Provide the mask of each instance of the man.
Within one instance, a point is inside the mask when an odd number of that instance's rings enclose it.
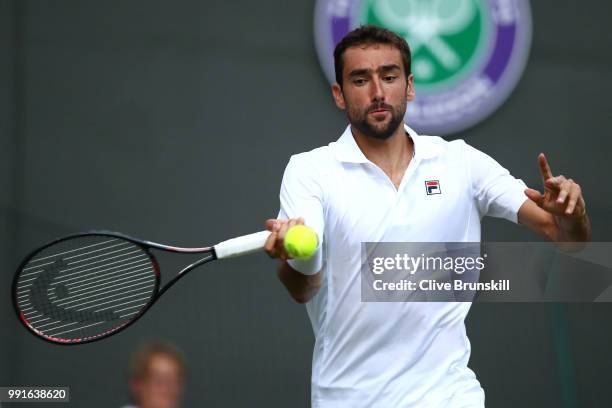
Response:
[[[367,303],[360,300],[360,243],[392,241],[436,242],[480,241],[480,219],[487,214],[523,224],[552,241],[584,241],[590,238],[590,225],[579,185],[570,179],[553,175],[543,154],[538,157],[545,192],[528,189],[491,158],[461,141],[447,142],[437,137],[421,136],[402,123],[407,105],[415,96],[408,45],[402,38],[387,30],[367,25],[350,32],[335,48],[336,83],[331,87],[336,106],[345,111],[350,124],[337,142],[291,158],[284,174],[280,195],[281,207],[278,219],[266,221],[266,227],[272,232],[266,244],[266,250],[271,257],[279,259],[278,276],[294,299],[306,305],[315,335],[312,375],[312,406],[317,407],[484,407],[484,393],[474,374],[467,366],[470,350],[464,323],[470,303]],[[314,256],[307,261],[291,259],[283,248],[283,239],[288,226],[305,223],[316,231],[321,243]],[[424,187],[427,180],[438,180],[444,194],[427,195]]]
[[[141,346],[133,355],[130,364],[128,374],[129,384],[133,405],[125,408],[178,408],[182,394],[185,372],[185,364],[182,356],[179,351],[169,344],[162,342],[153,342]]]

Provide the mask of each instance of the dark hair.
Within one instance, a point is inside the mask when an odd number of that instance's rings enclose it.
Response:
[[[363,45],[374,44],[386,44],[391,45],[400,51],[406,77],[410,76],[411,70],[411,54],[410,49],[405,39],[390,30],[372,25],[365,25],[357,28],[349,32],[336,46],[334,52],[334,60],[336,81],[342,88],[342,75],[344,64],[343,55],[347,48]]]

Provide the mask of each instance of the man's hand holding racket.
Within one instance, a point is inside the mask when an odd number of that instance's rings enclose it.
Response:
[[[286,220],[280,219],[268,219],[265,224],[266,229],[271,232],[271,233],[266,242],[264,248],[265,251],[271,258],[280,259],[284,261],[293,257],[287,252],[284,243],[284,239],[288,229],[296,225],[304,225],[304,219],[300,217]]]
[[[280,263],[277,272],[279,278],[295,301],[299,303],[306,303],[316,294],[321,286],[322,281],[322,277],[320,272],[310,275],[306,275],[299,272],[292,268],[286,260],[294,258],[288,253],[285,243],[285,238],[289,229],[298,225],[304,225],[304,219],[300,217],[286,220],[278,219],[270,219],[266,221],[266,229],[271,232],[265,244],[264,249],[271,258],[280,259]]]

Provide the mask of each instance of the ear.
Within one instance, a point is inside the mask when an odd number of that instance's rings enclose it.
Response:
[[[341,88],[340,87],[337,83],[334,83],[331,88],[333,97],[335,102],[335,103],[339,109],[343,110],[347,107],[346,106],[343,93]]]
[[[411,73],[407,79],[407,100],[410,101],[414,100],[415,96],[414,81],[413,73],[412,75]]]

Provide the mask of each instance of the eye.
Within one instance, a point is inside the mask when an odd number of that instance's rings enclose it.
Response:
[[[357,78],[352,81],[354,85],[359,86],[361,86],[365,84],[366,83],[366,79],[362,78]]]
[[[393,75],[388,75],[384,77],[384,80],[388,82],[393,82],[396,78],[397,80],[397,76]]]

